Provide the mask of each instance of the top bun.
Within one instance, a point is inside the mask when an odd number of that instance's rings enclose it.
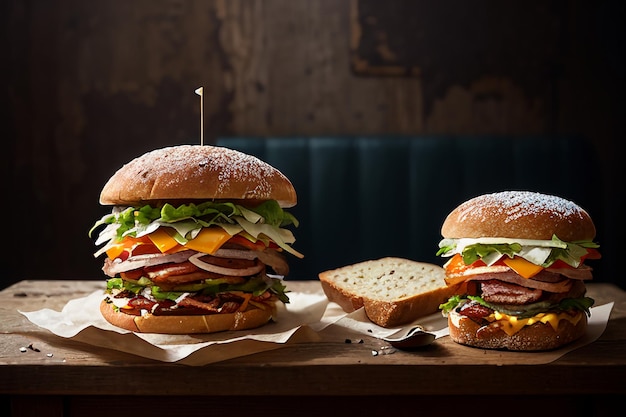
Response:
[[[553,235],[564,241],[594,240],[596,232],[593,222],[587,212],[574,203],[559,197],[532,192],[522,191],[507,191],[483,195],[471,199],[461,204],[448,215],[442,226],[441,233],[444,238],[459,238],[504,237],[524,239],[551,240]]]
[[[154,150],[136,158],[119,169],[109,180],[101,191],[100,203],[104,205],[125,205],[132,206],[152,202],[162,202],[201,200],[240,200],[255,201],[276,200],[281,207],[293,207],[297,202],[296,192],[291,182],[277,169],[255,157],[238,151],[222,147],[193,145],[181,145]]]

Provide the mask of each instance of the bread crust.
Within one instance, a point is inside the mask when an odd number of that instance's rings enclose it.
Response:
[[[587,212],[575,203],[559,197],[526,191],[507,191],[482,195],[466,201],[453,210],[444,221],[441,231],[443,238],[454,238],[505,237],[524,239],[551,240],[553,235],[564,241],[594,240],[596,232],[595,225]]]
[[[382,327],[389,328],[412,322],[420,317],[436,313],[440,304],[447,300],[458,291],[458,286],[441,287],[437,289],[396,300],[387,301],[374,299],[347,291],[330,282],[320,279],[323,290],[329,301],[337,303],[345,312],[353,312],[363,307],[368,318],[374,323]]]
[[[154,150],[136,158],[123,166],[110,178],[101,191],[100,203],[104,205],[118,205],[133,206],[157,201],[230,200],[255,201],[276,200],[281,207],[293,207],[297,202],[296,192],[290,180],[277,169],[256,157],[234,150],[218,146],[181,145]]]
[[[444,273],[442,268],[435,265],[398,258],[389,257],[376,260],[368,261],[320,273],[319,278],[324,292],[329,301],[337,303],[346,312],[352,312],[363,307],[368,318],[374,323],[382,327],[389,328],[412,322],[418,318],[437,312],[440,304],[446,301],[460,290],[459,285],[447,286],[444,280]],[[379,298],[368,294],[369,292],[365,287],[359,288],[348,286],[342,283],[342,277],[347,276],[358,270],[375,271],[372,276],[363,276],[370,284],[381,271],[380,267],[388,267],[390,271],[395,270],[399,276],[400,267],[417,271],[427,269],[426,279],[433,280],[434,284],[429,283],[425,289],[412,289],[409,284],[405,284],[398,280],[398,285],[404,286],[408,295],[396,298],[386,299],[380,294]]]
[[[365,312],[370,319],[382,327],[394,327],[412,322],[417,319],[437,312],[440,304],[449,299],[457,290],[455,286],[447,286],[438,288],[428,292],[419,294],[391,302],[373,299],[365,297],[363,301]]]
[[[510,336],[493,323],[481,328],[480,324],[451,310],[448,316],[448,323],[451,339],[457,343],[477,348],[519,351],[540,351],[551,350],[561,347],[578,339],[584,335],[588,324],[587,317],[583,312],[579,312],[581,318],[575,325],[566,320],[560,320],[556,332],[550,324],[538,322],[524,327],[516,333]]]
[[[223,314],[179,316],[156,316],[149,313],[143,316],[134,316],[116,311],[112,303],[102,300],[100,307],[101,314],[107,321],[115,326],[131,331],[140,333],[185,334],[212,333],[229,330],[243,330],[261,327],[267,323],[272,317],[272,310],[253,309],[242,312]]]

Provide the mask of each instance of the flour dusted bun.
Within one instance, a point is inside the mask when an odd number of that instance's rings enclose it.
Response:
[[[242,330],[251,329],[263,326],[271,319],[273,314],[272,310],[253,309],[237,313],[178,316],[174,315],[166,316],[157,316],[149,313],[142,316],[135,316],[116,311],[113,304],[103,300],[100,305],[100,310],[104,318],[110,323],[118,327],[131,331],[141,333],[180,334],[212,333],[229,330]]]
[[[106,205],[123,205],[132,206],[151,201],[230,200],[276,200],[281,207],[293,207],[297,202],[296,192],[290,181],[277,169],[255,157],[238,151],[222,147],[193,145],[182,145],[154,150],[136,158],[119,169],[108,181],[101,192],[100,203]]]
[[[559,348],[583,336],[587,328],[587,315],[595,300],[586,296],[585,280],[592,279],[591,268],[583,262],[587,259],[600,259],[594,240],[596,229],[588,213],[573,202],[556,196],[524,191],[505,191],[476,197],[461,204],[450,213],[442,225],[442,234],[447,241],[440,242],[441,254],[450,258],[444,266],[448,282],[465,283],[465,290],[441,306],[443,314],[447,315],[451,339],[457,343],[477,348],[522,351],[539,351]],[[511,238],[517,245],[493,243],[498,238]],[[552,241],[554,235],[569,244],[559,247]],[[473,243],[466,246],[458,243],[464,238]]]
[[[564,241],[570,242],[574,241],[591,240],[595,237],[596,232],[594,224],[587,212],[576,204],[560,197],[525,191],[507,191],[497,193],[482,195],[469,200],[461,204],[448,215],[442,226],[441,232],[443,237],[449,238],[509,237],[522,239],[551,240],[553,235]]]
[[[487,326],[481,326],[471,319],[452,310],[448,316],[448,322],[451,339],[457,343],[474,347],[488,349],[502,349],[514,351],[539,351],[556,349],[582,337],[586,331],[588,324],[586,315],[582,312],[578,312],[579,321],[574,324],[567,320],[560,320],[556,330],[548,323],[537,322],[531,325],[525,326],[515,334],[509,335],[499,327],[499,323],[494,323]]]
[[[401,258],[387,257],[381,259],[367,261],[320,273],[319,278],[325,294],[329,300],[340,305],[344,311],[351,312],[363,307],[368,318],[373,322],[383,327],[392,327],[411,322],[420,317],[437,312],[440,304],[445,301],[458,290],[457,286],[446,286],[443,267],[435,265]]]

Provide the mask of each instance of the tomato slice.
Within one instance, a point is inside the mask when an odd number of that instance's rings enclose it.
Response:
[[[115,259],[123,256],[123,252],[128,252],[124,258],[126,260],[128,254],[134,245],[144,243],[147,238],[145,237],[140,238],[136,238],[129,236],[127,236],[119,242],[110,247],[106,252],[109,259]]]
[[[445,268],[447,274],[452,275],[459,274],[468,269],[475,267],[483,266],[487,265],[481,260],[478,260],[469,265],[465,264],[461,255],[457,253],[446,263]]]
[[[266,247],[262,241],[258,240],[255,243],[246,238],[240,235],[235,235],[228,240],[229,243],[237,244],[245,247],[252,250],[258,250],[260,251],[265,249]]]
[[[120,275],[121,278],[127,280],[137,280],[141,278],[143,274],[143,270],[141,267],[140,269],[130,270],[132,271],[121,272]]]
[[[601,254],[597,249],[593,248],[587,248],[587,254],[581,257],[580,261],[581,265],[586,259],[593,259],[591,260],[601,259]],[[564,268],[569,269],[577,269],[572,266],[559,259],[554,262],[549,268],[556,269],[560,269]]]
[[[149,243],[143,243],[135,246],[131,249],[131,253],[133,256],[149,254],[161,253],[161,252],[157,246],[156,246],[151,242]]]
[[[144,245],[154,246],[150,239],[146,236],[138,238],[127,236],[123,240],[109,248],[106,252],[109,259],[115,259],[119,257],[126,259],[131,252],[136,253],[134,251],[136,247]],[[152,252],[144,252],[147,253],[154,253]],[[126,253],[124,256],[124,251]]]

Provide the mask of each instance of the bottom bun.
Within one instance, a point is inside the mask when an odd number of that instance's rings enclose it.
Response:
[[[182,316],[157,316],[149,313],[142,316],[135,316],[116,311],[113,304],[103,300],[100,305],[101,314],[110,323],[118,327],[135,332],[144,333],[177,334],[212,333],[229,330],[242,330],[256,328],[266,324],[272,317],[272,310],[251,309],[247,311],[224,314],[196,315]]]
[[[451,339],[457,343],[469,346],[488,349],[504,349],[514,351],[539,351],[556,349],[582,337],[585,333],[587,328],[587,316],[580,311],[581,318],[575,325],[566,320],[560,320],[556,331],[549,323],[544,324],[540,322],[525,326],[513,335],[509,335],[494,323],[486,326],[482,326],[467,317],[451,311],[448,316],[448,322]]]

